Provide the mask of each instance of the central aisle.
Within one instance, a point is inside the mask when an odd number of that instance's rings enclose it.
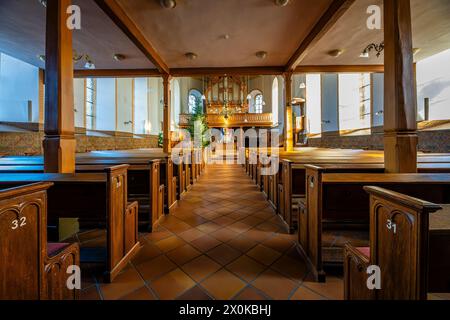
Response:
[[[164,218],[152,234],[144,235],[141,240],[144,246],[129,268],[117,278],[113,284],[97,284],[102,298],[111,299],[223,299],[340,299],[343,295],[342,281],[336,278],[329,277],[327,284],[318,284],[308,280],[308,271],[305,263],[295,248],[295,236],[287,234],[282,222],[240,165],[209,165],[199,180],[181,200],[178,207],[171,215]]]

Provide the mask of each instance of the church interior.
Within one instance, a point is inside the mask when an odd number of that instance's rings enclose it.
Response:
[[[375,300],[450,300],[450,1],[441,0],[0,0],[0,300]]]

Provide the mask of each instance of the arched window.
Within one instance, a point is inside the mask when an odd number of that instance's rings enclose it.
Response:
[[[260,90],[254,89],[256,90],[251,91],[248,97],[249,99],[249,113],[262,113],[264,102],[262,93]]]
[[[259,114],[263,112],[263,98],[262,94],[257,94],[255,98],[255,113],[259,113]]]
[[[279,99],[279,82],[277,77],[275,77],[273,82],[272,89],[272,110],[273,124],[277,124],[278,123],[278,119]]]
[[[189,114],[194,114],[198,105],[202,102],[202,96],[201,92],[196,89],[192,89],[189,91],[188,102],[188,110]]]

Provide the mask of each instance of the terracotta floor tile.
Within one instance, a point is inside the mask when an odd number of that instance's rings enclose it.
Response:
[[[306,262],[296,260],[286,255],[284,255],[274,263],[271,267],[273,269],[292,279],[293,281],[300,282],[304,280],[308,272],[308,268],[307,267]]]
[[[173,250],[166,254],[167,256],[168,257],[178,265],[181,266],[197,257],[202,254],[196,249],[187,243],[186,245],[185,245]]]
[[[260,230],[258,229],[253,228],[253,229],[248,230],[245,234],[247,237],[257,242],[263,242],[270,238],[274,236],[274,233]]]
[[[237,258],[242,254],[241,252],[225,244],[222,244],[207,252],[207,255],[214,260],[222,265],[225,265],[231,262]]]
[[[188,242],[190,242],[199,238],[205,235],[206,234],[196,228],[192,228],[192,229],[185,231],[179,234],[178,236],[184,240]]]
[[[195,286],[177,298],[177,300],[192,300],[197,301],[208,300],[212,300],[212,298],[206,293],[204,289],[199,286]]]
[[[228,226],[228,228],[238,233],[243,233],[247,231],[251,228],[248,224],[243,223],[239,221],[236,222]]]
[[[193,241],[191,241],[191,245],[192,245],[199,250],[203,252],[206,252],[217,246],[221,244],[221,242],[214,238],[208,235],[205,235]]]
[[[274,261],[275,262],[281,255],[282,254],[272,249],[266,247],[262,245],[258,245],[246,253],[249,256],[259,262],[267,266],[271,265]]]
[[[324,297],[309,289],[303,286],[301,286],[301,287],[297,289],[295,293],[292,295],[291,300],[325,300],[325,298]]]
[[[158,247],[151,243],[144,243],[139,251],[131,261],[135,265],[151,260],[158,256],[162,254],[162,252]]]
[[[220,229],[210,234],[213,236],[213,237],[222,242],[227,242],[239,236],[240,235],[236,232],[230,229],[225,227],[225,228]]]
[[[328,299],[333,300],[343,300],[344,296],[344,289],[343,280],[328,275],[325,283],[320,283],[308,280],[307,279],[302,285],[320,294]]]
[[[221,226],[227,226],[234,223],[235,221],[235,220],[227,216],[222,216],[213,220],[213,222]]]
[[[144,279],[147,281],[151,280],[164,274],[171,271],[176,268],[176,264],[174,263],[168,258],[164,255],[161,256],[149,261],[136,265],[136,268]]]
[[[226,270],[222,269],[206,279],[200,285],[207,290],[215,299],[220,300],[228,300],[232,298],[236,295],[246,286],[245,282],[244,282],[234,275]]]
[[[258,262],[244,255],[239,258],[226,266],[226,270],[227,269],[237,275],[241,278],[248,282],[250,282],[257,278],[266,267]]]
[[[130,268],[123,272],[116,277],[113,283],[105,284],[101,284],[100,288],[102,295],[105,300],[116,300],[144,286],[144,282],[138,272],[134,268]]]
[[[245,235],[241,235],[229,241],[228,244],[229,245],[238,250],[244,253],[248,251],[252,248],[257,245],[257,242],[249,238],[248,239]]]
[[[257,226],[256,227],[257,229],[268,232],[276,232],[280,230],[280,227],[274,224],[267,222],[263,222],[265,223],[260,224]]]
[[[242,291],[241,292],[234,300],[242,300],[251,301],[264,300],[268,300],[263,293],[256,289],[250,286],[248,286]]]
[[[282,253],[284,253],[294,245],[293,241],[290,237],[286,237],[283,235],[276,234],[275,236],[268,239],[263,242],[263,244],[267,247],[271,248]]]
[[[277,272],[269,269],[261,274],[252,284],[256,288],[262,291],[267,295],[272,298],[278,300],[288,300],[294,290],[297,286],[296,283]]]
[[[186,243],[178,237],[176,236],[171,236],[171,237],[155,242],[155,244],[160,250],[164,252],[168,252],[177,248],[184,245]]]
[[[170,237],[174,235],[169,231],[164,229],[163,231],[159,231],[148,234],[146,237],[150,242],[156,242]]]
[[[210,258],[204,255],[203,255],[195,259],[182,266],[182,269],[196,281],[199,282],[211,274],[215,272],[221,268],[220,264],[219,264]]]
[[[194,286],[195,286],[195,282],[185,273],[180,269],[176,269],[154,281],[152,281],[151,286],[160,299],[165,300],[172,300],[174,299]]]
[[[208,234],[214,232],[219,229],[221,228],[221,226],[212,222],[209,222],[202,224],[198,226],[197,225],[197,229],[203,232]]]
[[[135,300],[133,301],[140,300],[155,300],[156,298],[152,292],[151,293],[150,289],[145,286],[121,298],[121,300]]]

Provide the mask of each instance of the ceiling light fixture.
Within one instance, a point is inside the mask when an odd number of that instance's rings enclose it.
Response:
[[[119,62],[120,61],[124,60],[125,58],[126,57],[122,54],[114,54],[113,58],[114,60]]]
[[[379,58],[384,50],[384,42],[382,42],[379,44],[371,43],[364,49],[360,55],[361,58],[368,58],[370,57],[370,53],[373,49],[376,53],[377,58]]]
[[[265,51],[260,51],[256,53],[256,57],[258,57],[260,59],[265,59],[267,56],[267,52]]]
[[[335,58],[340,56],[341,54],[342,56],[343,50],[339,49],[335,49],[337,50],[332,50],[328,52],[328,56],[329,54],[330,56]]]
[[[275,4],[278,6],[283,7],[287,5],[288,5],[289,1],[290,0],[275,0]]]
[[[94,69],[96,68],[94,63],[90,56],[86,54],[78,54],[74,49],[72,58],[74,62],[74,64],[75,64],[83,60],[85,61],[84,69]],[[37,56],[39,60],[45,63],[46,61],[46,56],[44,55],[39,55]]]
[[[414,48],[413,51],[413,55],[415,55],[421,51],[421,48]]]
[[[191,60],[194,60],[198,57],[197,54],[196,54],[192,52],[187,52],[186,54],[185,52],[185,57]]]
[[[161,6],[168,9],[172,9],[176,7],[177,5],[177,4],[176,0],[160,0],[160,2]]]

